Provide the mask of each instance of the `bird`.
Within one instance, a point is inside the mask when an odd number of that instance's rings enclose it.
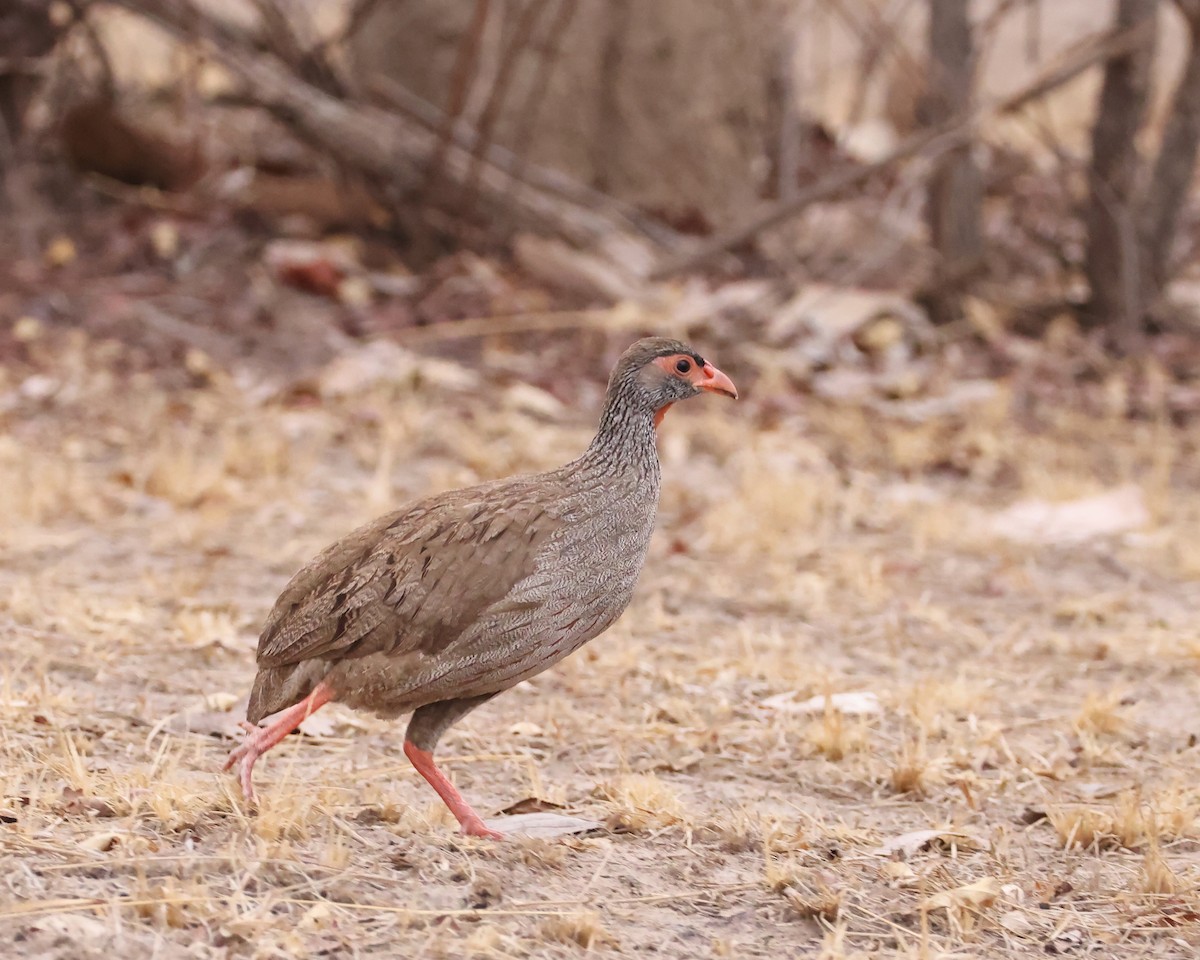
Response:
[[[611,372],[597,432],[582,455],[556,470],[488,482],[420,499],[368,523],[329,546],[292,577],[267,618],[257,646],[257,671],[249,698],[242,742],[227,756],[225,770],[237,766],[243,797],[254,802],[252,775],[255,761],[331,700],[388,719],[411,713],[403,744],[404,754],[456,817],[463,835],[499,839],[435,764],[433,753],[441,736],[454,723],[501,692],[549,668],[610,627],[627,608],[647,555],[659,502],[660,469],[655,435],[667,410],[677,402],[706,393],[738,397],[733,381],[689,346],[675,339],[652,337],[637,340],[622,353]]]

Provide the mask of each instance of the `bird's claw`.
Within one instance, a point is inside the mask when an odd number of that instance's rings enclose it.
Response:
[[[239,765],[239,779],[246,802],[254,802],[254,792],[252,787],[251,774],[254,763],[263,751],[260,745],[265,729],[247,721],[241,721],[238,726],[246,733],[243,741],[230,752],[222,768],[227,771],[236,765]]]
[[[229,753],[223,766],[223,770],[229,770],[249,753],[252,745],[252,735],[248,734],[241,744],[236,747]]]
[[[463,820],[460,826],[461,835],[497,840],[504,840],[504,834],[490,828],[479,818]]]

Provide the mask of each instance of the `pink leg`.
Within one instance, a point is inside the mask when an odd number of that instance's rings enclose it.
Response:
[[[252,770],[257,759],[282,740],[314,712],[334,698],[327,684],[319,683],[308,697],[282,712],[274,722],[265,728],[245,722],[241,726],[247,731],[243,743],[231,752],[222,769],[227,770],[239,763],[240,782],[245,799],[251,802],[254,798],[252,783]]]
[[[404,743],[404,752],[416,770],[435,790],[458,821],[463,835],[499,839],[503,839],[503,834],[488,828],[451,782],[435,765],[432,753],[418,748],[410,741],[406,739]]]

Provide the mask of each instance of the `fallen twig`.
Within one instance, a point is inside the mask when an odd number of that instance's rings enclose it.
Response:
[[[488,145],[482,154],[488,162],[516,181],[589,208],[606,208],[628,228],[669,250],[677,250],[684,246],[684,240],[675,231],[643,215],[630,205],[580,183],[561,171],[532,163],[500,145],[492,143]],[[374,76],[368,82],[368,90],[431,132],[441,132],[445,119],[445,112],[392,79],[384,76]],[[479,133],[468,123],[461,119],[452,124],[451,133],[453,143],[464,150],[475,152],[479,150]]]

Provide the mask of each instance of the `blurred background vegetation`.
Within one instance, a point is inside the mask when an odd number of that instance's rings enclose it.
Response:
[[[12,0],[0,14],[0,163],[6,219],[0,297],[11,352],[41,324],[75,323],[181,355],[192,349],[217,360],[266,339],[282,354],[324,353],[328,335],[404,337],[444,321],[472,321],[468,334],[635,322],[788,356],[788,377],[829,393],[926,391],[929,377],[912,363],[953,343],[973,351],[975,373],[1010,373],[1043,348],[1076,380],[1122,368],[1123,396],[1194,407],[1197,216],[1193,185],[1200,126],[1200,4],[1194,0],[732,0],[698,5],[690,0],[147,0]]]

